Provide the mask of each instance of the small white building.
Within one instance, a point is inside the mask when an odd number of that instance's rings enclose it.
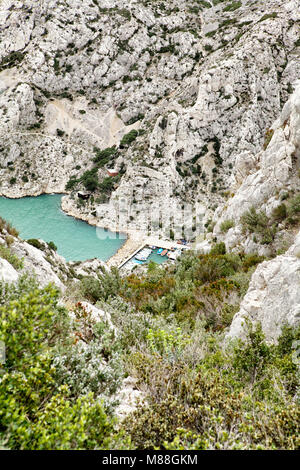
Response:
[[[119,174],[119,170],[118,170],[114,168],[110,169],[107,169],[107,172],[109,176],[113,177],[118,175]]]

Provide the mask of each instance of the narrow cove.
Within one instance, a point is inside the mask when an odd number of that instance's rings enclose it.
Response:
[[[103,261],[106,261],[117,252],[120,247],[124,244],[126,237],[123,233],[117,233],[101,228],[92,226],[87,223],[65,214],[61,209],[61,199],[63,195],[59,194],[53,195],[43,195],[36,197],[26,197],[18,199],[9,199],[4,197],[0,197],[0,216],[11,223],[19,232],[20,237],[26,240],[32,238],[41,239],[47,242],[53,241],[57,247],[57,252],[68,261],[83,261],[88,259],[97,258]]]

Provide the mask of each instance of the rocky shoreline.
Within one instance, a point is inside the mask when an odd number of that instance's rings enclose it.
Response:
[[[64,196],[61,201],[61,209],[68,215],[73,217],[84,221],[91,225],[109,230],[113,232],[126,234],[127,238],[125,242],[112,257],[107,260],[106,263],[109,267],[118,266],[125,260],[133,253],[134,253],[143,242],[145,242],[146,237],[145,233],[141,231],[127,230],[122,229],[112,224],[103,224],[97,217],[90,215],[83,214],[72,202],[67,196]]]
[[[101,224],[100,220],[92,215],[88,216],[84,214],[74,205],[69,202],[71,202],[66,193],[62,193],[59,189],[52,191],[46,191],[38,190],[33,192],[29,190],[15,192],[4,190],[6,191],[0,191],[0,196],[13,199],[17,199],[25,197],[37,197],[44,194],[64,194],[61,201],[61,209],[65,214],[85,222],[93,226],[110,230],[112,232],[126,234],[127,238],[125,242],[112,257],[111,257],[104,263],[109,267],[114,266],[118,266],[125,260],[145,242],[146,235],[143,231],[125,230],[120,230],[120,228],[113,225]]]

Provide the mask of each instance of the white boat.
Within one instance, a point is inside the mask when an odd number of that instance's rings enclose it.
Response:
[[[152,250],[148,249],[144,249],[134,257],[136,258],[134,259],[141,261],[146,261],[152,252]]]

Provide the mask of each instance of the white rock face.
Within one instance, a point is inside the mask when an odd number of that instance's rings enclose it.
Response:
[[[12,283],[17,281],[19,277],[19,274],[7,260],[0,258],[0,281],[6,283]]]
[[[137,380],[132,377],[128,377],[124,379],[121,387],[118,393],[115,397],[121,403],[117,407],[115,413],[118,418],[123,419],[129,414],[135,411],[139,402],[142,402],[144,395],[137,387]]]
[[[67,0],[61,3],[51,0],[40,2],[27,1],[21,2],[3,2],[1,9],[0,54],[0,91],[1,193],[11,197],[39,194],[43,192],[63,192],[70,177],[78,178],[92,166],[93,147],[104,148],[119,144],[123,135],[135,128],[143,132],[129,148],[121,149],[112,165],[124,170],[123,176],[113,189],[111,200],[112,204],[124,197],[130,201],[156,202],[163,211],[161,218],[164,224],[168,217],[168,206],[177,202],[204,203],[207,217],[211,217],[214,205],[220,205],[220,192],[228,188],[235,172],[236,182],[240,184],[253,164],[263,142],[265,132],[275,120],[292,90],[300,71],[298,41],[297,0],[287,3],[283,0],[257,1],[254,5],[244,2],[235,11],[225,11],[223,5],[200,4],[192,11],[181,0],[173,0],[143,4],[135,0],[96,3],[89,0]],[[76,195],[70,204],[83,213],[85,220],[97,211],[97,222],[102,225],[116,224],[107,208],[97,199],[86,207],[80,206]],[[147,229],[142,207],[125,223]],[[98,173],[101,181],[107,176],[105,170]]]
[[[45,259],[45,255],[42,251],[23,241],[16,241],[12,248],[13,252],[21,259],[23,258],[24,269],[30,276],[35,275],[38,281],[41,286],[45,286],[50,283],[52,283],[62,290],[64,290],[65,286],[58,276],[54,271],[51,264]]]
[[[285,105],[280,116],[271,127],[273,135],[265,151],[261,151],[252,159],[252,163],[245,171],[242,181],[239,170],[236,182],[236,191],[233,197],[229,199],[225,207],[217,210],[214,217],[216,224],[214,230],[214,236],[224,239],[227,249],[243,249],[248,253],[257,251],[261,254],[267,254],[265,247],[259,246],[242,234],[240,223],[240,217],[253,206],[258,210],[266,211],[267,217],[271,215],[273,209],[281,203],[280,198],[282,192],[291,190],[300,191],[299,173],[300,165],[300,82],[297,82],[295,91]],[[230,229],[224,236],[221,232],[221,224],[226,220],[232,220],[236,223],[234,229]]]
[[[295,326],[300,325],[300,231],[294,244],[285,255],[277,256],[274,260],[264,262],[259,265],[252,277],[248,291],[242,302],[240,310],[234,317],[227,339],[235,337],[239,337],[243,338],[245,334],[245,320],[246,318],[253,322],[261,322],[262,327],[268,341],[276,341],[281,332],[282,327],[285,323],[291,326]]]
[[[73,179],[62,205],[66,211],[91,223],[121,231],[125,228],[149,232],[148,204],[157,204],[152,229],[159,236],[170,237],[169,214],[177,214],[183,202],[201,206],[204,223],[211,219],[215,225],[213,234],[199,247],[206,251],[214,238],[225,241],[227,249],[270,255],[270,248],[259,244],[242,233],[239,219],[252,205],[270,214],[280,201],[280,191],[299,191],[300,147],[300,88],[297,84],[300,74],[299,45],[299,5],[297,0],[258,0],[254,3],[243,1],[234,11],[227,11],[223,2],[209,6],[214,2],[198,3],[192,10],[181,0],[142,3],[138,0],[73,0],[15,1],[5,0],[0,7],[0,195],[13,197],[65,191],[66,184]],[[115,145],[117,152],[108,162],[100,165],[97,174],[100,184],[107,181],[106,165],[121,171],[110,189],[97,190],[85,204],[78,199],[78,190],[83,190],[82,175],[93,167],[96,152]],[[37,273],[43,283],[52,282],[62,288],[61,272],[56,272],[41,253],[17,243],[15,253],[25,258],[25,270]],[[263,295],[269,289],[260,287],[260,278],[253,277],[253,292],[260,292],[249,311],[254,315],[256,302],[270,313],[273,305]],[[297,256],[285,255],[294,259],[292,273],[280,258],[283,279],[292,274],[291,289],[295,288]],[[290,291],[281,307],[285,315],[298,316],[285,310],[288,304],[294,313],[294,296]],[[136,139],[129,144],[119,145],[123,136],[133,130],[138,131]],[[190,229],[195,225],[191,238],[199,236],[197,223],[191,215],[185,222]],[[221,231],[221,223],[232,218],[236,224],[225,235]],[[276,294],[271,275],[264,264],[265,275],[272,294]],[[277,257],[273,262],[277,282],[282,285]],[[266,149],[262,151],[266,132],[274,133]],[[286,318],[274,313],[275,323]],[[127,201],[127,207],[119,211],[122,200]],[[174,230],[183,224],[171,221]],[[81,266],[78,273],[90,272]]]

